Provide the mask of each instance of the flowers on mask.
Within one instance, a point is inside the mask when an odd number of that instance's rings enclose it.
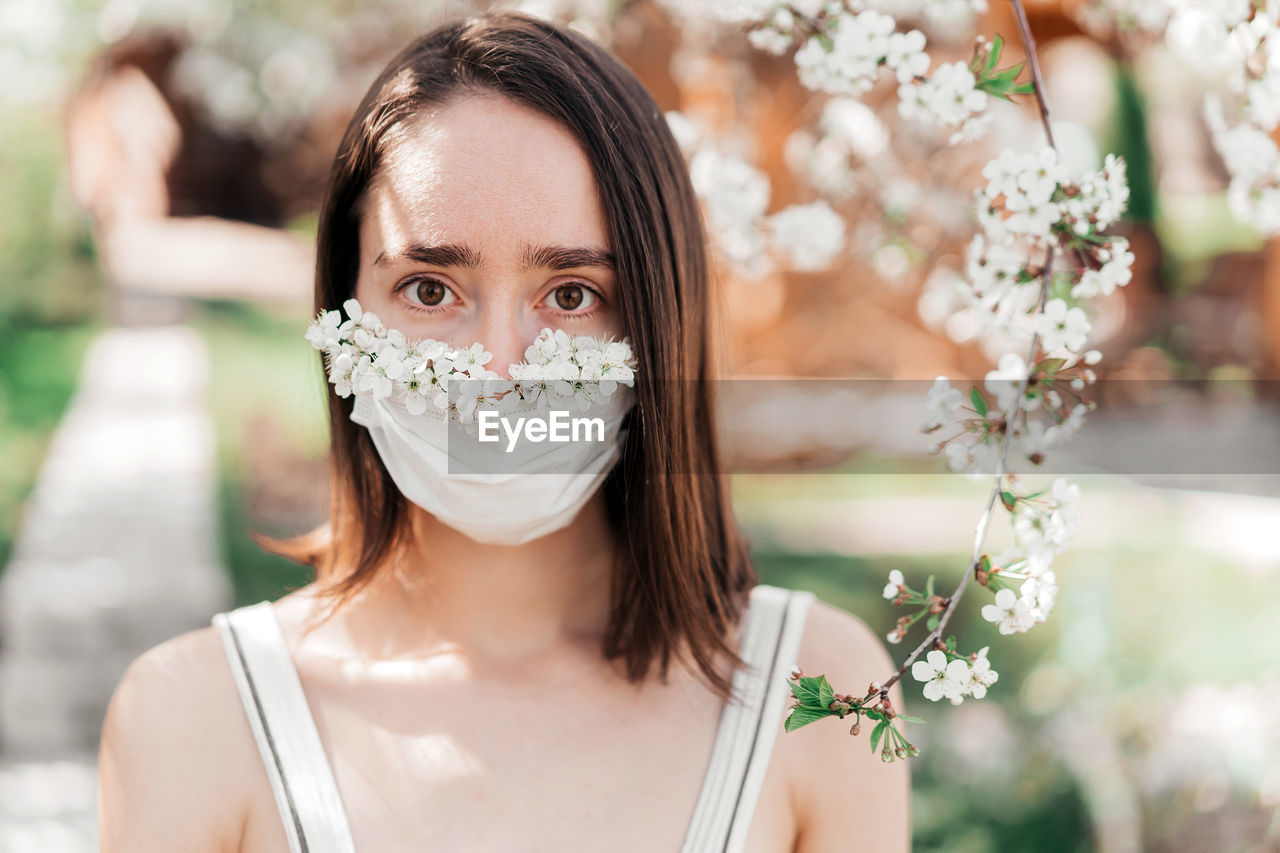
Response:
[[[509,365],[510,379],[504,379],[487,367],[493,356],[479,343],[460,348],[429,338],[410,341],[398,330],[387,328],[375,314],[365,311],[354,297],[343,303],[346,321],[338,310],[322,311],[312,322],[304,335],[314,348],[324,353],[330,383],[340,398],[365,395],[398,401],[413,415],[437,413],[456,423],[475,423],[476,412],[488,405],[503,412],[521,408],[546,409],[560,407],[586,411],[608,399],[620,385],[633,386],[636,364],[628,341],[586,336],[544,328],[525,353],[525,361]]]

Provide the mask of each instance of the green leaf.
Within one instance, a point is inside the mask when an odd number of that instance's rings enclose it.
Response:
[[[926,623],[926,627],[930,632],[936,629],[939,622],[939,616],[936,614],[932,614]]]
[[[1035,90],[1034,82],[1027,82],[1013,86],[1008,89],[1009,94],[1016,94],[1027,95],[1034,94]]]
[[[977,82],[976,88],[995,96],[1007,99],[1010,90],[1016,86],[1016,79],[1022,71],[1024,64],[1023,62],[990,75]]]
[[[977,388],[973,387],[970,392],[970,398],[975,410],[978,412],[979,416],[986,417],[988,410],[986,402]]]
[[[793,694],[803,705],[814,706],[820,706],[819,679],[815,677],[805,676],[794,682],[790,682]]]
[[[832,715],[833,712],[806,707],[797,707],[792,709],[785,722],[784,726],[785,732],[790,732],[808,724]]]
[[[825,675],[818,676],[819,682],[818,688],[819,696],[819,705],[824,709],[828,709],[830,703],[834,701],[834,694],[833,689],[825,677]]]
[[[925,722],[922,718],[904,714],[898,714],[896,718],[911,723],[922,724]]]
[[[1001,502],[1007,510],[1012,512],[1014,510],[1016,503],[1016,499],[1012,492],[1003,489],[1000,493]]]
[[[877,720],[883,720],[883,715],[880,711],[872,709],[867,709],[863,712],[868,719]]]
[[[930,575],[927,580],[926,586],[925,597],[927,598],[934,595],[935,585],[935,575]]]
[[[998,63],[1001,55],[1004,43],[1002,38],[999,34],[995,34],[992,39],[991,46],[987,59],[983,69],[983,76],[989,75],[994,69]]]

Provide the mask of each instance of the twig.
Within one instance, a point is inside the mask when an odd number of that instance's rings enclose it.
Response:
[[[1051,125],[1048,105],[1045,97],[1043,79],[1040,71],[1034,38],[1030,30],[1022,0],[1010,0],[1027,57],[1038,107],[1049,146],[1056,149]]]

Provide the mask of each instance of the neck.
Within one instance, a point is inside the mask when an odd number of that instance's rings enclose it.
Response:
[[[347,608],[346,622],[354,644],[363,649],[377,649],[375,656],[380,659],[450,655],[474,672],[512,672],[574,652],[597,658],[609,615],[612,570],[617,548],[607,518],[602,492],[596,493],[567,527],[519,546],[482,544],[447,526],[416,506],[410,505],[412,540],[398,566],[388,566]]]

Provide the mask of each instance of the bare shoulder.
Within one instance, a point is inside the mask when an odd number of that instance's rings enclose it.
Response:
[[[99,826],[102,851],[138,851],[165,850],[216,851],[237,850],[248,811],[247,793],[252,791],[250,772],[258,760],[217,628],[210,626],[179,635],[146,651],[131,663],[114,691],[103,722],[99,768]]]
[[[858,847],[891,853],[910,850],[909,815],[909,775],[905,760],[886,765],[869,747],[870,726],[865,726],[859,736],[850,736],[851,723],[830,717],[781,735],[794,794],[799,838],[796,853],[843,848],[852,837],[858,839]],[[896,668],[882,641],[861,619],[816,597],[811,605],[796,663],[809,676],[825,675],[837,693],[848,693],[861,698],[872,681],[884,681]],[[896,685],[890,692],[890,698],[900,710],[903,700]]]

